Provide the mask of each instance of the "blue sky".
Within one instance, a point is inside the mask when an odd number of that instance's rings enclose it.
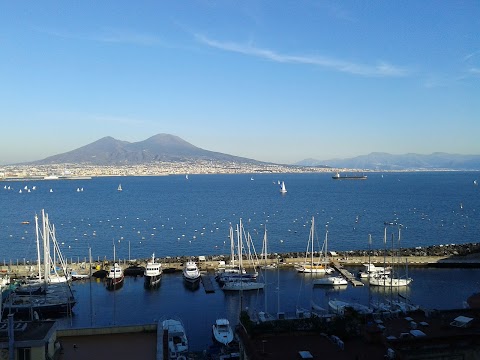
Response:
[[[0,9],[0,164],[37,160],[83,146],[107,135],[134,143],[159,133],[170,133],[204,149],[273,162],[292,163],[307,158],[322,160],[355,156],[377,151],[399,154],[411,152],[426,154],[439,151],[462,154],[480,154],[480,1],[161,1],[87,1],[1,1]]]

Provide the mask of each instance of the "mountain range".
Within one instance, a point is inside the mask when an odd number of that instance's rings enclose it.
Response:
[[[427,155],[411,153],[400,155],[396,155],[380,152],[374,152],[367,155],[363,155],[351,158],[326,160],[306,159],[294,164],[304,166],[325,166],[342,168],[357,169],[382,170],[480,170],[480,155],[462,155],[437,152]]]
[[[177,136],[169,134],[157,134],[145,140],[137,142],[129,142],[116,139],[112,137],[105,137],[89,144],[68,152],[52,156],[29,163],[40,165],[69,163],[97,165],[101,166],[110,165],[132,165],[150,163],[158,161],[172,162],[195,161],[231,162],[245,164],[266,164],[257,160],[206,150],[195,146]],[[367,155],[363,155],[351,158],[326,160],[306,159],[291,165],[314,167],[327,167],[370,170],[480,170],[480,155],[462,155],[437,152],[429,155],[414,154],[394,155],[386,153],[375,152]]]

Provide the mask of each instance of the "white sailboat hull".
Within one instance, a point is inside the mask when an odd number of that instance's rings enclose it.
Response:
[[[238,291],[257,290],[265,288],[265,284],[260,282],[244,281],[229,281],[231,282],[227,282],[223,285],[222,290],[227,291]]]
[[[411,278],[404,279],[385,277],[375,277],[370,279],[370,285],[374,286],[389,287],[400,287],[407,286],[412,282]]]
[[[315,279],[312,281],[313,285],[324,286],[335,286],[348,285],[348,281],[342,277],[340,276],[330,276],[332,277],[327,277],[323,278]]]

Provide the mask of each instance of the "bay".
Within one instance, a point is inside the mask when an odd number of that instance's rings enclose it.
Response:
[[[472,184],[479,174],[475,172],[413,172],[409,173],[369,173],[366,181],[332,180],[329,173],[294,174],[190,175],[188,181],[184,176],[140,177],[105,177],[88,180],[66,180],[2,182],[0,190],[0,220],[2,255],[4,262],[36,260],[34,215],[45,209],[56,228],[57,239],[61,244],[63,255],[72,260],[86,259],[90,246],[94,259],[113,258],[112,243],[116,244],[117,256],[122,259],[133,258],[148,259],[154,251],[157,257],[229,254],[228,232],[229,224],[237,224],[242,217],[246,230],[251,233],[254,243],[260,246],[265,223],[269,234],[269,247],[272,252],[301,252],[305,250],[311,217],[315,216],[318,234],[322,235],[328,223],[330,250],[355,250],[368,248],[368,235],[372,234],[372,248],[383,249],[383,222],[393,221],[403,224],[402,247],[411,247],[443,244],[476,242],[480,231],[480,204],[479,187]],[[285,181],[288,192],[282,196],[279,191],[278,180]],[[122,193],[116,190],[120,182],[123,188]],[[35,186],[36,190],[26,191],[25,186],[31,189]],[[29,225],[22,225],[22,221],[30,221]]]

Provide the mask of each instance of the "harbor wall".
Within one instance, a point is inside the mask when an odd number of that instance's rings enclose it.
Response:
[[[89,328],[67,329],[61,329],[57,330],[57,337],[85,336],[103,335],[107,335],[128,333],[151,332],[157,332],[157,324],[144,324],[146,325],[122,326],[103,327],[97,328]]]
[[[391,264],[408,264],[408,266],[424,266],[440,268],[480,268],[480,244],[476,243],[455,245],[454,244],[412,248],[395,252],[389,251],[384,252],[379,250],[333,251],[329,252],[330,259],[344,266],[358,266],[370,262],[376,265]],[[224,264],[229,262],[231,258],[227,255],[212,255],[210,256],[183,256],[160,258],[155,259],[161,263],[165,273],[170,272],[181,271],[185,262],[190,259],[195,259],[201,271],[215,271]],[[30,262],[24,259],[4,261],[0,266],[0,274],[8,274],[12,277],[20,277],[31,276],[37,273],[38,268],[35,262]],[[113,261],[104,257],[101,261],[98,256],[90,265],[86,258],[68,259],[68,268],[80,274],[88,275],[100,270],[107,270]],[[283,268],[294,267],[305,262],[305,253],[271,253],[266,259],[260,259],[260,265],[276,263]],[[124,269],[132,269],[131,275],[139,275],[150,259],[117,259],[116,261]],[[253,263],[244,258],[243,263],[245,268],[252,267]],[[314,257],[318,259],[319,253],[314,253]]]

